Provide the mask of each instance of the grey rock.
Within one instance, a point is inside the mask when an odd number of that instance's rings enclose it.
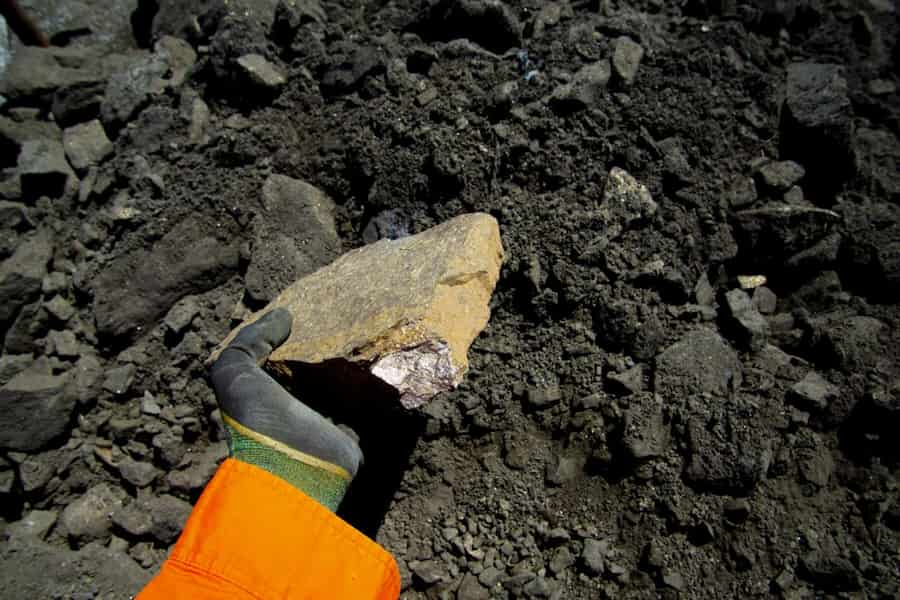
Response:
[[[555,550],[548,565],[551,572],[557,575],[561,574],[575,563],[576,559],[567,546],[563,546]]]
[[[760,286],[754,290],[752,298],[752,305],[762,314],[767,315],[774,314],[777,308],[777,297],[771,289],[765,286]]]
[[[134,538],[142,538],[148,535],[153,526],[153,515],[146,509],[149,508],[139,501],[133,501],[127,505],[119,508],[112,513],[112,520],[116,527],[130,536]]]
[[[4,348],[4,352],[16,354],[34,353],[40,350],[37,340],[45,335],[49,329],[48,314],[43,310],[40,302],[35,302],[22,307],[6,334]]]
[[[885,328],[885,324],[875,318],[863,316],[855,316],[827,328],[824,333],[820,348],[826,363],[839,367],[848,372],[858,369],[863,369],[874,366],[880,359],[883,349],[880,337]]]
[[[637,394],[645,389],[644,381],[647,370],[644,364],[639,364],[621,373],[611,373],[606,377],[611,391],[617,393],[624,395]]]
[[[66,392],[67,376],[56,376],[27,371],[23,371],[15,376],[0,389],[0,448],[17,451],[32,452],[39,450],[58,440],[68,432],[75,406],[75,398]]]
[[[60,526],[72,541],[84,542],[106,538],[109,534],[112,527],[112,520],[111,515],[122,506],[122,496],[105,483],[100,483],[88,489],[84,494],[73,501],[65,508],[60,517]]]
[[[570,81],[556,88],[549,99],[551,104],[557,111],[566,112],[583,110],[595,106],[604,93],[612,73],[611,65],[608,59],[604,59],[583,67],[575,73]]]
[[[811,246],[786,259],[785,266],[797,271],[806,272],[813,272],[825,269],[835,264],[840,251],[843,238],[840,233],[833,233],[826,236]],[[876,253],[886,247],[880,246]]]
[[[714,331],[704,328],[699,328],[687,334],[678,342],[665,349],[656,359],[655,384],[654,388],[668,402],[682,402],[685,398],[705,393],[716,396],[728,395],[733,386],[740,386],[742,366],[734,350]]]
[[[0,386],[4,385],[17,374],[25,370],[35,361],[31,355],[23,354],[5,354],[0,357]]]
[[[488,590],[482,586],[477,577],[473,573],[466,574],[457,590],[456,597],[457,600],[489,600],[491,596]]]
[[[51,109],[56,123],[63,127],[67,127],[80,123],[96,119],[99,115],[105,87],[105,81],[87,81],[85,82],[78,82],[58,88],[54,91]]]
[[[805,377],[791,388],[789,397],[803,409],[821,412],[827,409],[830,403],[839,397],[840,389],[829,382],[816,372],[810,371]]]
[[[63,145],[70,164],[80,173],[85,173],[89,167],[97,165],[112,154],[113,146],[106,134],[101,122],[97,119],[70,127],[63,132]]]
[[[524,469],[527,465],[531,457],[534,441],[526,434],[515,432],[508,432],[504,438],[504,460],[507,466],[512,469]]]
[[[164,77],[169,68],[164,56],[147,54],[136,59],[124,69],[110,77],[106,87],[100,113],[103,124],[108,131],[116,132],[136,116],[144,108],[148,105],[152,97],[165,89]]]
[[[631,459],[639,461],[661,456],[666,450],[669,438],[669,429],[664,417],[662,400],[657,394],[649,393],[642,393],[633,397],[624,413],[622,432],[622,443],[625,450]]]
[[[286,77],[271,63],[262,56],[255,54],[249,54],[238,58],[237,63],[247,80],[253,85],[268,92],[276,92],[285,85],[287,81]]]
[[[763,431],[742,426],[737,417],[725,408],[720,408],[708,417],[695,417],[689,422],[688,429],[689,456],[684,473],[685,479],[699,489],[733,495],[745,495],[751,492],[765,476],[772,461],[772,450],[771,443]]]
[[[188,132],[188,140],[191,145],[196,145],[204,143],[209,137],[207,132],[209,125],[211,112],[207,104],[200,98],[194,98],[191,103],[190,120],[190,124]]]
[[[577,457],[558,454],[553,456],[547,465],[545,475],[547,482],[553,485],[560,486],[576,478],[581,472],[583,465],[583,461]]]
[[[167,63],[168,69],[165,80],[166,85],[173,88],[178,88],[184,83],[188,74],[196,62],[197,56],[192,46],[184,40],[177,37],[163,36],[154,44],[154,53]]]
[[[0,80],[0,93],[10,101],[20,104],[31,103],[48,104],[54,91],[59,88],[78,84],[102,81],[104,75],[96,68],[97,58],[89,56],[83,49],[73,48],[41,48],[33,46],[19,46],[16,51],[14,60],[10,63],[4,75]]]
[[[842,557],[820,551],[812,551],[801,558],[798,572],[803,579],[813,584],[818,588],[828,592],[851,592],[860,590],[862,586],[858,572],[850,561]]]
[[[423,583],[430,586],[448,579],[448,576],[439,562],[432,560],[424,561],[411,561],[408,565],[414,576]]]
[[[424,12],[416,24],[416,28],[424,39],[432,41],[456,40],[464,38],[494,53],[502,53],[521,45],[522,26],[513,10],[500,0],[441,0],[430,5],[429,9]]]
[[[75,365],[73,372],[72,392],[78,403],[84,406],[91,404],[95,399],[100,390],[101,379],[103,375],[103,370],[102,365],[98,358],[92,354],[84,354]]]
[[[58,517],[58,511],[32,510],[21,519],[11,523],[7,526],[4,533],[10,538],[27,538],[44,539],[52,527],[56,524]]]
[[[408,217],[398,210],[387,210],[381,212],[371,219],[363,231],[363,239],[367,244],[376,242],[381,239],[399,239],[410,235]]]
[[[47,334],[47,348],[48,354],[58,356],[62,358],[76,358],[80,356],[81,352],[81,347],[74,333],[70,330],[65,330],[61,331],[52,331]]]
[[[762,166],[759,171],[760,178],[764,185],[777,192],[785,192],[800,181],[805,176],[805,169],[799,164],[793,161],[778,161],[776,162],[770,162]]]
[[[665,567],[661,573],[661,580],[664,586],[680,592],[686,590],[686,583],[683,576],[678,572]]]
[[[125,458],[117,464],[121,477],[137,488],[145,487],[149,485],[160,475],[160,471],[153,466],[152,463],[146,462],[136,461],[130,458]]]
[[[40,293],[43,279],[47,272],[47,266],[52,256],[53,248],[51,235],[45,231],[40,231],[20,244],[13,255],[0,265],[0,316],[0,331],[5,331],[22,308],[34,300]]]
[[[488,566],[478,576],[478,580],[482,585],[490,590],[492,589],[500,583],[504,576],[504,572],[497,568]]]
[[[546,578],[539,576],[534,578],[523,586],[523,591],[526,596],[534,598],[550,598],[556,590]]]
[[[122,366],[110,369],[107,372],[103,384],[103,389],[115,395],[120,396],[128,393],[137,370],[134,364],[127,364]]]
[[[799,474],[802,481],[813,484],[819,488],[823,488],[827,486],[834,468],[834,460],[831,451],[820,442],[814,450],[801,458],[798,462]]]
[[[744,290],[737,289],[729,291],[726,295],[726,303],[733,322],[739,343],[753,351],[759,351],[767,345],[769,334],[769,326],[767,321],[754,306],[750,297]]]
[[[657,143],[657,148],[662,153],[664,170],[665,174],[670,182],[676,187],[687,185],[691,182],[691,167],[681,139],[677,137],[671,137],[662,140]]]
[[[385,69],[383,61],[377,48],[365,46],[356,46],[345,58],[337,60],[324,74],[321,81],[321,90],[327,95],[334,95],[350,93],[363,85],[366,80],[373,75]]]
[[[268,302],[293,282],[336,259],[341,250],[341,243],[335,228],[334,214],[335,206],[332,200],[320,190],[306,182],[279,175],[271,175],[264,184],[262,194],[263,211],[255,217],[252,223],[254,238],[251,260],[247,270],[246,279],[247,290],[251,297],[260,302]]]
[[[34,494],[44,489],[54,476],[56,471],[56,465],[51,462],[46,456],[30,456],[19,465],[19,478],[23,491],[27,494]]]
[[[28,202],[32,202],[43,195],[52,198],[59,198],[74,192],[77,181],[75,174],[67,161],[63,145],[60,141],[43,139],[44,140],[30,140],[23,143],[19,154],[17,172],[20,179],[23,197]]]
[[[161,544],[171,544],[177,539],[193,508],[188,502],[167,494],[149,498],[147,505],[147,510],[153,517],[153,524],[150,531],[151,537]]]
[[[615,73],[622,82],[629,86],[633,82],[637,74],[640,63],[644,55],[644,50],[642,46],[627,36],[622,36],[613,41],[613,49],[612,66]]]
[[[736,209],[744,208],[753,204],[757,199],[757,191],[755,181],[750,177],[739,177],[732,185],[727,194],[728,199],[731,206]]]
[[[852,172],[853,164],[851,145],[853,111],[848,94],[848,84],[839,65],[802,62],[788,65],[786,90],[781,123],[781,156],[802,163],[808,170],[807,185],[822,193],[833,193]]]
[[[44,306],[48,313],[60,322],[66,322],[73,317],[76,311],[70,302],[61,296],[58,295],[53,297],[50,301],[46,302]]]
[[[213,476],[222,460],[228,456],[228,451],[224,442],[212,444],[202,452],[194,454],[191,465],[183,470],[174,470],[168,473],[165,479],[172,491],[189,496],[193,496],[202,490]]]
[[[585,539],[581,559],[587,573],[594,576],[602,574],[605,570],[606,559],[609,552],[608,543],[600,540],[592,539]]]
[[[840,221],[840,217],[832,211],[808,206],[799,206],[776,203],[771,203],[759,208],[741,211],[735,214],[735,236],[741,252],[756,265],[782,264],[786,259],[811,246],[831,233],[833,229]]]
[[[0,562],[4,567],[4,576],[0,584],[0,596],[7,598],[126,598],[136,596],[153,574],[144,570],[124,553],[108,548],[97,542],[89,544],[79,551],[74,551],[54,545],[50,545],[34,537],[12,538],[0,550]]]
[[[562,392],[558,384],[541,388],[529,388],[526,392],[525,398],[527,406],[534,409],[542,409],[547,408],[556,404],[562,399]]]
[[[622,169],[614,167],[610,172],[604,187],[602,202],[594,217],[603,225],[603,232],[590,242],[583,255],[587,257],[603,253],[612,241],[616,239],[626,230],[641,221],[649,219],[656,214],[657,205],[647,188]]]
[[[206,291],[220,284],[237,271],[239,260],[237,243],[223,243],[209,235],[198,235],[199,221],[187,219],[176,225],[148,251],[144,248],[120,256],[107,265],[92,283],[95,300],[94,308],[98,332],[104,336],[131,336],[138,329],[154,321],[166,313],[176,301],[185,296]]]
[[[191,323],[200,311],[200,306],[198,300],[195,296],[188,296],[176,302],[166,315],[163,322],[173,334],[180,335]]]
[[[145,391],[144,395],[141,402],[141,412],[146,415],[153,416],[158,416],[161,412],[161,407],[153,396],[149,391]]]

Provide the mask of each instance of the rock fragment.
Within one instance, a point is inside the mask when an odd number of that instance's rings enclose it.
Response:
[[[20,520],[9,524],[5,530],[6,536],[22,538],[27,537],[39,539],[43,539],[57,521],[58,515],[57,511],[32,510]]]
[[[734,223],[735,236],[742,256],[755,265],[761,266],[776,265],[781,266],[785,260],[817,243],[831,233],[840,221],[839,215],[833,211],[807,206],[800,206],[777,203],[771,203],[759,208],[746,210],[736,213]]]
[[[715,415],[708,418],[695,417],[689,422],[688,433],[689,458],[686,464],[684,474],[686,480],[701,489],[724,494],[743,496],[749,494],[766,475],[772,459],[771,442],[758,431],[746,427],[726,409],[715,410]]]
[[[554,90],[550,98],[550,103],[558,112],[569,112],[583,110],[596,105],[605,90],[612,73],[609,59],[604,59],[583,67],[573,75],[571,81],[561,85]]]
[[[804,409],[821,412],[827,409],[831,401],[837,398],[840,393],[840,389],[827,381],[821,375],[811,370],[803,379],[794,385],[791,389],[790,397]]]
[[[622,36],[613,41],[613,48],[612,67],[619,80],[626,85],[631,85],[636,77],[640,63],[644,55],[644,50],[642,46],[627,36]]]
[[[275,93],[281,89],[287,81],[286,77],[270,62],[262,56],[258,54],[248,54],[240,57],[237,61],[238,66],[240,67],[247,81],[262,91],[269,93]]]
[[[47,232],[41,231],[27,239],[18,246],[14,254],[0,265],[0,331],[5,332],[22,308],[37,298],[41,291],[43,280],[47,272],[47,266],[52,256],[53,248],[51,235]]]
[[[457,387],[467,369],[467,348],[486,324],[489,316],[488,304],[502,264],[503,252],[496,220],[485,214],[462,215],[417,235],[397,240],[383,240],[346,254],[333,263],[297,281],[237,329],[213,352],[213,360],[239,330],[275,307],[287,307],[294,318],[291,336],[269,359],[271,367],[288,371],[307,365],[349,366],[356,374],[368,373],[395,390],[406,408],[418,407],[437,393]]]
[[[778,161],[768,163],[761,167],[759,173],[762,183],[770,189],[779,192],[785,192],[800,181],[805,176],[805,169],[800,165],[793,161]]]
[[[601,205],[594,215],[601,226],[601,233],[589,243],[583,254],[586,259],[598,254],[602,254],[609,244],[637,222],[651,218],[656,214],[657,205],[647,188],[622,169],[615,167],[609,173],[604,189]]]
[[[335,206],[333,201],[321,190],[303,181],[280,175],[272,175],[265,181],[262,191],[262,210],[251,223],[254,235],[250,263],[245,277],[248,295],[258,302],[269,302],[296,280],[310,274],[334,260],[340,254],[341,242],[335,227]]]
[[[809,171],[808,182],[814,191],[825,194],[833,193],[852,172],[853,164],[851,145],[853,111],[848,94],[848,84],[839,65],[801,62],[788,65],[785,101],[782,112],[781,133],[781,156],[802,163]]]
[[[25,452],[33,452],[41,449],[65,435],[69,430],[76,399],[65,391],[69,379],[63,375],[56,376],[29,371],[22,371],[0,388],[0,448]]]
[[[95,119],[89,122],[72,126],[63,132],[63,144],[66,155],[74,168],[80,173],[86,172],[89,167],[99,164],[113,152],[113,146],[107,136],[100,121]]]
[[[622,433],[622,445],[629,458],[634,461],[641,461],[660,456],[665,453],[668,442],[669,434],[663,411],[663,403],[659,395],[650,393],[643,393],[638,395],[629,402],[629,407],[624,413]]]
[[[52,198],[59,198],[69,193],[73,193],[77,184],[77,180],[74,173],[67,160],[63,144],[55,140],[30,140],[23,143],[19,154],[17,171],[20,179],[23,197],[28,202],[32,202],[43,195]]]
[[[742,289],[730,290],[726,295],[726,304],[733,323],[739,342],[753,351],[758,351],[765,347],[768,341],[769,331],[768,323],[753,303],[750,296]]]
[[[501,0],[439,0],[431,5],[416,25],[423,38],[436,41],[447,41],[465,38],[492,52],[502,53],[521,44],[522,26],[512,10]]]
[[[112,525],[112,514],[122,506],[122,499],[120,494],[115,491],[106,483],[100,483],[90,488],[81,496],[68,505],[60,517],[60,525],[65,533],[74,541],[83,542],[104,538],[109,535]]]
[[[655,385],[654,389],[661,393],[666,401],[681,401],[687,397],[705,393],[716,396],[727,395],[734,386],[739,386],[742,373],[742,365],[734,350],[714,331],[704,328],[699,328],[689,333],[676,343],[668,347],[656,358]]]

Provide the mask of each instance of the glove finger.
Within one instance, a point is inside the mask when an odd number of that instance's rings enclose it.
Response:
[[[293,317],[286,308],[276,308],[265,315],[255,322],[242,329],[235,338],[223,352],[223,356],[229,350],[238,350],[246,354],[256,365],[261,365],[276,347],[281,345],[290,335]]]

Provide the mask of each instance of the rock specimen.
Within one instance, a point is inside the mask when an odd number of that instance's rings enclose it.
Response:
[[[295,366],[320,364],[324,362],[357,365],[395,389],[405,407],[415,408],[440,392],[456,387],[467,370],[467,348],[487,323],[490,313],[488,304],[504,257],[497,221],[485,214],[462,215],[417,235],[397,240],[384,240],[347,253],[333,263],[294,283],[261,311],[248,318],[213,354],[213,360],[241,328],[275,307],[287,307],[295,318],[290,338],[270,356],[269,363],[275,369],[290,372]]]

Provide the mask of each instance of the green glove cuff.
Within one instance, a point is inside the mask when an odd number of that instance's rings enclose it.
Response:
[[[251,430],[236,422],[227,415],[222,415],[230,438],[229,449],[231,456],[236,459],[257,466],[282,479],[334,512],[343,498],[352,479],[349,473],[341,467],[298,451],[264,435]]]

